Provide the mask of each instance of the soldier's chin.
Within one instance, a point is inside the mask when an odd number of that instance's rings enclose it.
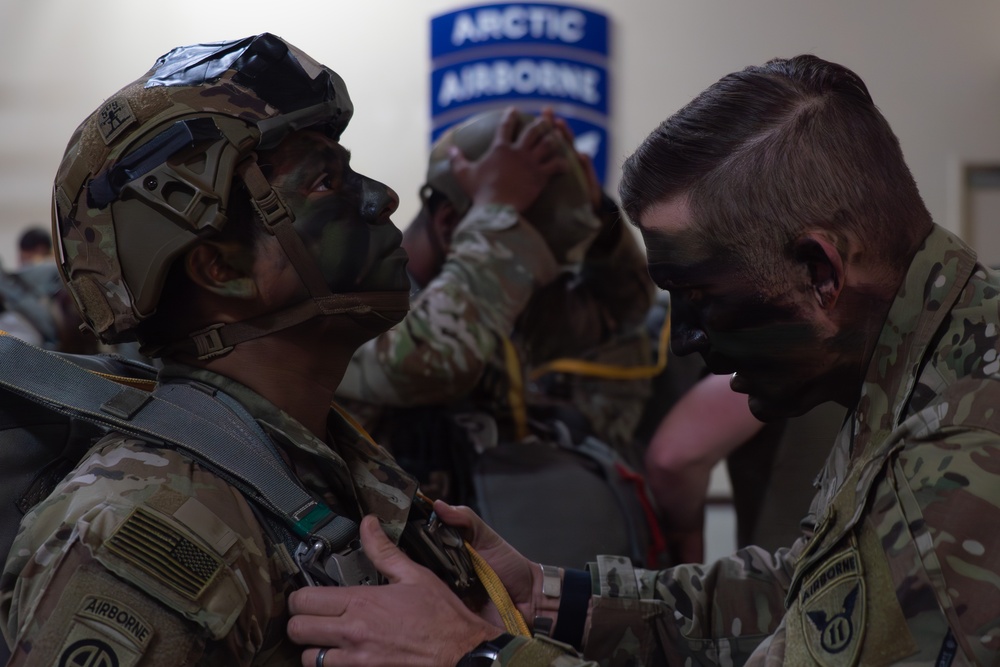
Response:
[[[795,417],[799,416],[808,411],[809,407],[803,406],[797,397],[782,397],[766,396],[758,394],[749,394],[748,399],[748,404],[750,411],[756,419],[766,422]]]
[[[788,401],[777,401],[769,397],[765,397],[757,394],[752,394],[748,396],[748,404],[750,411],[756,419],[765,422],[773,421],[789,417],[794,416],[795,412]]]

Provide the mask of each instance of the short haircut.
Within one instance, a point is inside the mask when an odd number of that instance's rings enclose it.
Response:
[[[853,71],[809,54],[787,59],[777,59],[723,77],[655,129],[625,162],[619,192],[624,210],[636,222],[651,206],[683,195],[687,198],[693,223],[719,250],[738,250],[733,258],[752,256],[756,268],[745,264],[743,270],[766,275],[768,262],[782,256],[805,227],[828,229],[838,239],[849,233],[863,242],[876,260],[897,271],[905,269],[932,222],[905,161],[898,140],[875,105],[863,81]]]
[[[52,251],[52,241],[50,233],[41,227],[30,227],[23,232],[19,238],[19,249],[26,252],[41,249],[48,251]]]

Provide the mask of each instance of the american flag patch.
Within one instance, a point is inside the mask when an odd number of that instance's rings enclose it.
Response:
[[[155,577],[160,582],[191,600],[197,600],[221,569],[223,564],[220,558],[191,541],[163,519],[143,508],[136,508],[125,521],[106,542],[106,547],[132,565]]]

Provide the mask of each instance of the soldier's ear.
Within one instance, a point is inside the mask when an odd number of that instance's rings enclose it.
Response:
[[[258,290],[255,282],[250,274],[253,261],[252,251],[237,243],[223,243],[211,241],[203,241],[187,251],[183,259],[185,273],[192,282],[199,287],[220,296],[242,299],[252,299],[258,297]]]
[[[450,248],[454,231],[462,218],[449,200],[443,200],[437,206],[432,214],[431,220],[432,230],[440,246],[446,249]]]
[[[797,239],[794,246],[794,256],[796,261],[805,266],[808,272],[811,287],[817,304],[824,310],[829,311],[833,309],[844,286],[845,270],[843,260],[837,247],[822,232],[807,232]]]

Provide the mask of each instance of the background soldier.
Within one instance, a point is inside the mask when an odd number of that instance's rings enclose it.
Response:
[[[467,171],[460,161],[451,169],[450,149],[457,148],[470,157],[483,154],[498,131],[510,137],[531,132],[551,114],[537,118],[509,111],[480,114],[444,134],[431,150],[420,212],[403,233],[415,292],[407,318],[398,326],[363,345],[353,358],[337,394],[380,443],[390,449],[403,467],[418,477],[429,496],[475,506],[521,550],[547,562],[581,566],[598,552],[627,552],[645,561],[647,519],[631,481],[621,484],[632,501],[634,516],[624,519],[601,481],[594,490],[577,486],[594,476],[579,457],[549,460],[552,443],[579,444],[589,437],[611,446],[636,469],[641,459],[633,436],[651,387],[649,376],[619,374],[650,366],[651,345],[643,326],[653,291],[637,239],[625,226],[616,207],[601,191],[589,162],[572,151],[570,132],[561,119],[552,120],[563,129],[569,170],[553,179],[523,216],[510,208],[474,206],[463,184]],[[521,478],[508,486],[488,475],[493,461],[502,460],[504,479]],[[536,519],[530,524],[522,520],[526,512]],[[622,527],[635,524],[634,535]]]

